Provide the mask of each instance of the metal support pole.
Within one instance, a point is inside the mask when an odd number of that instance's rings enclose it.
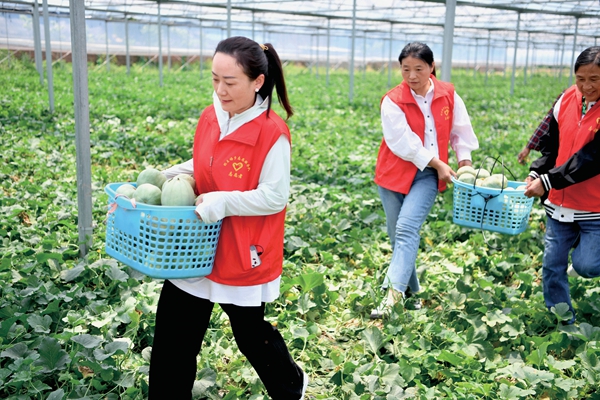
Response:
[[[331,24],[331,20],[329,17],[327,20],[327,43],[326,64],[326,85],[329,86],[330,80],[330,48]]]
[[[393,63],[392,52],[393,54],[393,24],[390,24],[390,35],[388,62],[388,80],[387,87],[391,89],[392,82],[391,82]]]
[[[508,65],[508,42],[505,42],[504,55],[504,65],[503,74],[503,78],[506,79],[506,73]]]
[[[312,75],[313,57],[312,58],[313,46],[313,35],[310,35],[309,38],[310,38],[309,42],[309,46],[308,48],[309,52],[308,63],[309,74]]]
[[[488,30],[488,40],[487,47],[486,64],[485,79],[485,83],[487,86],[489,71],[489,67],[491,48],[491,30]]]
[[[50,34],[50,26],[47,0],[43,0],[43,7],[44,29],[45,34],[44,41],[45,39],[46,56],[47,78],[48,83],[49,105],[49,110],[52,114],[54,111],[54,103],[53,82],[52,59],[51,41]]]
[[[576,54],[577,37],[578,33],[579,18],[577,17],[576,16],[575,33],[574,31],[572,54],[571,63],[569,67],[570,73],[569,81],[569,85],[570,87],[573,83],[573,67],[575,62]]]
[[[38,1],[36,0],[34,1],[33,16],[34,45],[34,50],[36,69],[40,77],[40,85],[44,85],[44,78],[42,54],[41,41],[40,23],[39,12],[39,8]]]
[[[319,35],[320,37],[318,28],[317,30],[316,37],[316,62],[315,66],[316,70],[316,78],[319,78]]]
[[[456,0],[446,0],[446,12],[444,28],[443,50],[442,59],[443,66],[441,80],[443,81],[450,82],[451,78],[452,60],[452,56],[454,33],[455,18],[456,4]]]
[[[11,64],[11,59],[10,42],[9,38],[8,21],[8,20],[11,14],[7,13],[5,15],[4,21],[5,20],[6,40],[8,65],[10,66]]]
[[[557,49],[554,52],[554,65],[557,66],[555,73],[557,79],[558,79],[559,69],[561,68],[558,68],[559,64],[559,59],[558,55],[559,53],[560,45],[557,45]]]
[[[530,39],[530,33],[529,31],[527,35],[526,54],[524,70],[524,84],[528,83],[527,82],[527,78],[529,63],[529,59]]]
[[[108,26],[108,22],[109,21],[105,20],[105,36],[106,56],[106,68],[108,73],[110,70],[110,64],[109,45]]]
[[[351,54],[349,71],[350,75],[349,92],[349,101],[352,102],[354,93],[354,72],[355,52],[356,30],[356,6],[357,0],[353,0],[352,23],[351,48]]]
[[[560,60],[559,79],[560,82],[562,80],[562,76],[564,65],[564,57],[566,49],[566,35],[563,35],[563,39],[561,56]]]
[[[517,25],[516,29],[516,33],[514,45],[514,54],[513,61],[512,74],[511,83],[510,94],[511,96],[515,93],[514,92],[516,69],[517,56],[519,39],[521,13],[518,13]]]
[[[170,72],[172,63],[171,58],[170,36],[170,29],[171,25],[167,25],[166,27],[167,39],[167,50],[168,68],[168,72],[169,70]]]
[[[131,62],[130,58],[129,39],[129,29],[128,18],[126,14],[125,16],[125,31],[126,51],[126,61],[127,75],[131,74],[130,73],[130,68]]]
[[[473,72],[473,76],[475,79],[477,72],[477,56],[479,43],[478,39],[475,39],[474,58]]]
[[[252,39],[255,40],[255,13],[256,12],[252,11]]]
[[[203,70],[204,66],[203,65],[203,37],[201,21],[200,22],[199,38],[200,46],[199,52],[200,62],[200,79],[204,78],[203,77]]]
[[[92,192],[91,175],[91,155],[88,87],[85,15],[85,5],[83,1],[77,0],[70,0],[70,14],[71,32],[74,100],[76,141],[77,185],[78,201],[77,210],[78,216],[79,248],[80,256],[85,257],[93,244]]]
[[[227,3],[227,38],[231,37],[231,15],[232,9],[231,4],[231,0],[228,0]]]
[[[366,55],[367,51],[367,33],[365,30],[364,34],[363,49],[363,62],[364,66],[363,71],[363,79],[366,79],[367,63],[367,59]]]
[[[537,62],[536,57],[536,50],[535,43],[532,43],[531,56],[531,61],[529,73],[530,79],[535,74],[536,62]]]
[[[161,11],[160,2],[158,2],[158,33],[159,61],[159,86],[162,87],[163,85],[163,67],[162,46],[162,39],[161,16]]]

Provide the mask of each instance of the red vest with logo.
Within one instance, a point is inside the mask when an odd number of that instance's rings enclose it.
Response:
[[[389,148],[383,138],[378,155],[375,174],[375,183],[387,189],[404,194],[408,193],[418,169],[412,162],[406,161],[395,155]],[[452,84],[438,81],[432,74],[431,78],[434,84],[434,94],[431,106],[431,111],[435,124],[437,135],[437,141],[440,161],[448,163],[448,149],[450,134],[453,122],[454,96],[454,88]],[[398,105],[405,115],[408,124],[413,132],[424,142],[425,130],[425,118],[412,94],[409,86],[403,82],[389,91],[382,99],[388,96],[392,102]],[[446,190],[446,183],[440,180],[437,188],[441,191]]]
[[[562,165],[575,153],[592,140],[600,128],[600,105],[595,104],[581,120],[582,106],[582,94],[575,85],[565,91],[562,98],[558,120],[559,130],[559,145],[556,166]],[[589,179],[560,190],[550,189],[549,200],[554,204],[583,211],[600,212],[600,174]]]
[[[199,194],[217,191],[249,191],[257,188],[264,161],[269,151],[282,134],[291,141],[290,131],[284,121],[271,110],[267,118],[266,111],[256,118],[248,122],[221,140],[219,124],[213,106],[208,106],[200,117],[196,130],[193,149],[194,175]],[[213,270],[208,278],[215,282],[235,286],[248,286],[266,283],[275,279],[282,274],[285,209],[275,214],[260,216],[231,216],[223,219]],[[250,245],[255,245],[260,252],[261,266],[252,269],[250,249]]]

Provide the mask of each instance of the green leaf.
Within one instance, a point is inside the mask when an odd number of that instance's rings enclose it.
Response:
[[[482,320],[486,322],[490,327],[494,327],[498,324],[502,324],[506,322],[510,322],[511,321],[510,317],[506,316],[502,311],[503,310],[494,310],[490,312],[487,312],[485,316],[482,317]]]
[[[98,347],[103,341],[104,340],[100,337],[87,334],[81,334],[83,335],[72,336],[71,340],[83,346],[84,347],[89,349]]]
[[[27,345],[23,343],[18,343],[5,350],[0,353],[0,357],[5,357],[10,358],[15,360],[27,357],[35,352],[30,351]]]
[[[403,378],[400,374],[400,367],[396,364],[381,364],[377,367],[380,370],[379,375],[384,385],[390,387],[403,387],[406,383]]]
[[[115,281],[126,282],[129,276],[116,265],[111,265],[109,269],[108,269],[106,273],[108,277]]]
[[[62,389],[58,389],[48,394],[47,400],[61,400],[64,398],[65,394],[64,390]]]
[[[301,286],[303,293],[307,293],[316,287],[322,285],[324,281],[323,274],[317,273],[310,273],[306,274],[302,274],[294,279],[295,283]]]
[[[514,386],[509,386],[501,382],[498,394],[498,398],[505,400],[515,400],[524,398],[530,395],[535,395],[535,391],[533,390],[522,389],[518,387]]]
[[[384,345],[385,341],[384,336],[378,327],[372,326],[368,326],[361,334],[363,338],[366,342],[369,348],[372,353],[377,354],[380,348]]]
[[[52,259],[57,261],[62,262],[63,260],[62,254],[56,253],[41,253],[36,255],[36,258],[38,262],[42,263]]]
[[[50,326],[52,323],[52,319],[49,315],[42,316],[36,315],[32,315],[27,318],[27,322],[29,323],[30,327],[34,329],[35,332],[42,333],[50,333]]]
[[[193,386],[192,393],[195,396],[202,396],[206,394],[208,389],[212,388],[216,383],[217,375],[214,370],[209,368],[205,368],[200,370],[198,374],[199,379],[195,381]]]
[[[559,321],[567,321],[572,319],[573,315],[568,306],[566,303],[559,303],[550,309],[552,313],[556,316]]]
[[[539,347],[532,351],[526,358],[526,360],[535,365],[542,368],[547,357],[547,348],[550,343],[549,342],[545,342],[541,344],[540,343]]]
[[[63,270],[60,272],[60,276],[63,281],[68,282],[74,281],[74,280],[78,278],[81,273],[85,270],[85,265],[81,264],[78,265],[70,269]]]
[[[313,302],[309,293],[303,293],[299,298],[297,303],[298,307],[298,311],[302,314],[306,314],[313,308],[317,306],[317,305],[314,301]]]
[[[56,339],[44,336],[38,349],[40,356],[40,358],[34,362],[34,365],[42,367],[42,372],[47,373],[57,370],[64,369],[67,363],[70,362],[70,357],[61,347]]]
[[[456,366],[460,366],[464,361],[465,360],[457,355],[457,354],[449,352],[443,349],[437,357],[438,362],[439,361],[448,362],[453,365]]]

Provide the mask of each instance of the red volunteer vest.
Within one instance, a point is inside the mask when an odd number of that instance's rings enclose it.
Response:
[[[290,131],[284,121],[271,110],[268,119],[265,112],[219,141],[220,130],[213,105],[204,110],[199,120],[195,135],[193,152],[194,172],[198,193],[206,193],[216,191],[247,191],[257,188],[264,161],[269,151],[283,133],[291,141]],[[247,286],[268,283],[282,274],[285,209],[278,213],[264,216],[231,216],[223,219],[213,270],[208,278],[215,282],[236,286]],[[251,268],[250,245],[255,245],[259,251],[263,250],[260,267]]]
[[[389,148],[383,138],[382,140],[377,159],[375,175],[375,183],[387,189],[404,194],[408,193],[418,169],[412,162],[406,161],[395,155]],[[434,94],[431,106],[431,110],[434,120],[437,133],[437,141],[440,161],[448,163],[448,149],[450,134],[453,122],[454,96],[454,88],[452,84],[438,81],[432,74],[431,78],[434,84]],[[410,129],[417,134],[423,143],[425,132],[425,118],[413,96],[409,86],[403,82],[385,94],[404,112]],[[446,183],[440,180],[437,188],[441,191],[446,190]]]
[[[558,120],[559,130],[559,145],[556,166],[562,165],[575,153],[592,140],[600,128],[600,106],[597,104],[588,111],[582,120],[580,119],[582,110],[582,94],[575,85],[565,91],[562,98]],[[589,179],[560,190],[550,189],[549,200],[554,204],[583,211],[600,212],[600,174]]]

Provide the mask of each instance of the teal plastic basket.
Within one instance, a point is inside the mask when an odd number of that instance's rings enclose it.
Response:
[[[108,195],[109,210],[106,223],[106,253],[110,256],[138,271],[153,278],[166,279],[188,278],[208,275],[212,270],[221,227],[221,221],[213,224],[208,224],[201,221],[194,212],[195,207],[176,207],[156,206],[140,203],[133,203],[128,197],[116,195],[116,189],[124,183],[110,183],[104,189]]]
[[[525,184],[524,182],[508,181],[507,189],[485,188],[462,182],[453,178],[453,222],[462,226],[481,229],[506,234],[515,235],[523,232],[528,227],[528,222],[534,199],[526,197],[523,189],[515,189]]]

